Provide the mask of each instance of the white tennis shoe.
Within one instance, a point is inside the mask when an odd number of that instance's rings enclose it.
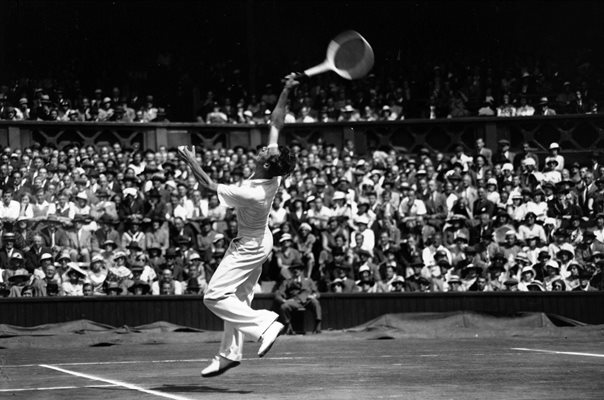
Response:
[[[201,371],[201,377],[212,377],[220,375],[232,368],[237,367],[241,363],[237,361],[233,361],[219,355],[218,355],[213,358],[210,364],[206,368]]]
[[[274,321],[264,333],[260,339],[261,343],[260,347],[258,351],[258,356],[262,357],[267,354],[275,342],[278,336],[280,335],[284,328],[284,325],[279,322]]]

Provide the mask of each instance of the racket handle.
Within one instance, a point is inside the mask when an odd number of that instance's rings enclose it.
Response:
[[[289,74],[284,78],[280,81],[284,83],[290,76],[295,80],[300,81],[300,80],[308,78],[308,77],[309,76],[302,72],[296,72]]]

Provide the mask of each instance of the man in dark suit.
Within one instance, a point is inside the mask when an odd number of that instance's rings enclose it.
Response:
[[[123,190],[123,199],[119,206],[118,212],[119,220],[124,221],[133,215],[143,215],[145,211],[145,201],[141,197],[137,188],[131,187]]]
[[[498,141],[499,147],[498,151],[493,157],[493,164],[513,163],[516,154],[510,151],[510,144],[509,140],[502,139]]]
[[[483,138],[478,138],[475,143],[476,149],[475,154],[477,155],[481,155],[485,158],[486,162],[488,165],[492,165],[492,150],[486,147],[485,143]]]
[[[40,232],[44,239],[44,245],[51,248],[53,252],[57,252],[64,248],[69,247],[69,239],[66,232],[62,227],[62,223],[58,220],[56,216],[51,215],[44,222],[46,226]]]
[[[121,194],[122,192],[122,187],[120,183],[116,180],[116,176],[117,172],[111,168],[104,172],[107,178],[107,190],[115,194]]]
[[[115,224],[120,223],[108,214],[103,214],[98,221],[99,227],[94,233],[96,239],[95,244],[99,247],[94,249],[96,251],[101,251],[100,246],[102,246],[107,240],[111,240],[118,245],[121,243],[121,238],[119,232],[115,228]]]
[[[30,248],[25,254],[25,262],[26,268],[32,270],[40,267],[40,258],[42,254],[47,253],[52,254],[51,248],[46,246],[45,245],[44,237],[39,233],[33,234],[33,244]]]
[[[283,281],[275,293],[275,300],[280,306],[281,315],[284,320],[288,333],[292,333],[291,320],[292,312],[302,309],[307,308],[311,310],[315,317],[315,327],[312,333],[320,333],[321,329],[322,310],[318,299],[319,295],[316,285],[311,279],[303,277],[304,264],[301,262],[295,262],[289,267],[292,277]]]
[[[3,235],[2,240],[3,238],[4,247],[0,251],[0,269],[6,270],[9,266],[9,262],[14,253],[22,253],[14,247],[16,237],[14,233],[8,232]]]
[[[487,191],[483,186],[477,189],[478,199],[474,202],[473,207],[473,213],[474,217],[478,217],[481,213],[487,213],[492,218],[496,210],[496,204],[487,199]]]

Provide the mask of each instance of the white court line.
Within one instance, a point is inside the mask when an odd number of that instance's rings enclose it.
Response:
[[[141,360],[119,361],[110,361],[88,362],[57,363],[53,363],[54,366],[78,366],[101,365],[135,364],[174,363],[193,363],[210,361],[209,357],[201,359],[182,359],[160,360]],[[265,359],[276,360],[290,360],[309,359],[313,359],[316,357],[304,356],[300,356],[298,357],[271,357]],[[18,368],[39,366],[41,364],[17,364],[13,365],[2,365],[1,368]],[[262,361],[258,358],[245,359],[246,362],[257,361]],[[355,358],[353,357],[335,357],[338,358]]]
[[[61,386],[51,387],[29,388],[22,388],[4,389],[0,389],[0,392],[12,392],[35,391],[59,390],[73,389],[92,388],[102,388],[115,387],[118,385],[110,384],[106,384],[104,385],[96,385],[74,386]]]
[[[604,358],[604,354],[591,353],[573,352],[556,351],[548,350],[535,349],[523,348],[511,348],[512,350],[527,351],[538,352],[552,354],[572,355],[585,356],[603,358]]]
[[[51,369],[68,374],[88,379],[93,380],[99,381],[137,391],[144,393],[175,400],[192,400],[186,397],[174,395],[153,390],[144,388],[137,385],[132,384],[125,382],[99,377],[94,375],[86,374],[61,368],[51,365],[40,364],[39,366],[45,368]]]

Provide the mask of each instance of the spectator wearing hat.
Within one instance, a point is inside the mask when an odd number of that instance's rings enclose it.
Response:
[[[15,247],[22,251],[24,254],[28,251],[33,244],[33,236],[34,234],[31,228],[31,219],[28,217],[20,216],[17,221],[12,231],[15,233]]]
[[[503,254],[506,259],[511,261],[515,259],[522,249],[518,240],[518,233],[512,229],[505,233],[505,241],[501,244],[500,248]]]
[[[295,262],[288,267],[291,271],[291,277],[283,281],[275,292],[275,300],[280,308],[280,312],[285,324],[287,332],[292,332],[291,321],[292,312],[305,308],[310,309],[315,318],[315,326],[312,333],[321,333],[322,308],[318,300],[319,293],[313,280],[303,276],[304,265],[299,262]]]
[[[558,168],[559,161],[554,157],[547,157],[545,160],[545,167],[540,177],[542,181],[551,183],[555,185],[556,184],[562,181],[561,171]]]
[[[312,277],[316,262],[314,254],[314,247],[317,242],[317,237],[312,232],[312,227],[307,223],[302,223],[298,231],[298,234],[293,237],[295,247],[300,253],[302,262],[306,268],[304,272],[306,277]]]
[[[353,276],[358,278],[360,275],[360,268],[369,268],[371,277],[376,281],[381,281],[380,271],[377,264],[373,262],[373,254],[366,250],[362,249],[354,254],[352,266],[353,266]]]
[[[92,289],[93,295],[104,295],[106,294],[104,290],[106,281],[109,275],[109,272],[105,263],[104,258],[100,257],[94,256],[90,264],[90,267],[88,271],[86,281],[92,283]],[[121,252],[121,256],[125,258],[125,253]]]
[[[188,263],[185,265],[184,270],[186,278],[186,287],[185,294],[203,294],[207,288],[206,272],[204,266],[203,261],[198,253],[192,252],[188,257]]]
[[[598,253],[604,253],[604,244],[600,243],[601,242],[595,240],[595,235],[593,231],[587,230],[582,234],[582,242],[575,246],[576,250],[575,255],[577,262],[584,264],[588,262],[593,258],[593,254]]]
[[[199,222],[200,231],[198,235],[190,223],[186,225],[184,221],[177,219],[174,220],[174,234],[179,234],[185,237],[188,237],[192,247],[195,249],[199,248],[200,253],[202,254],[202,258],[204,258],[203,254],[206,253],[207,257],[211,257],[212,248],[215,238],[218,233],[213,229],[213,222],[210,218],[206,217]],[[171,239],[174,237],[171,232]]]
[[[95,230],[94,235],[96,239],[95,243],[99,247],[92,249],[98,252],[106,249],[106,242],[109,241],[117,248],[122,242],[120,234],[115,227],[118,222],[116,218],[111,217],[109,214],[105,213],[106,214],[101,215],[97,222],[100,229]]]
[[[561,155],[560,154],[560,145],[556,142],[551,142],[548,148],[549,152],[549,155],[546,160],[547,163],[547,159],[556,160],[556,163],[554,168],[558,171],[563,171],[565,166],[565,158]]]
[[[149,258],[146,254],[139,254],[127,265],[132,273],[132,282],[141,281],[146,282],[150,284],[157,279],[157,274],[154,268],[150,265]],[[128,289],[129,289],[131,285],[128,285]]]
[[[78,264],[71,262],[66,272],[68,279],[62,282],[61,287],[62,291],[65,296],[83,296],[84,294],[83,290],[84,282],[87,276],[87,274],[84,270],[80,268]]]
[[[113,263],[106,265],[109,273],[106,280],[109,281],[117,282],[122,294],[126,294],[127,290],[133,282],[133,273],[128,264],[128,259],[125,253],[119,250],[114,256]],[[95,255],[93,258],[95,263],[104,263],[105,260],[99,255]]]
[[[539,165],[539,157],[533,150],[530,146],[529,142],[526,141],[522,143],[522,149],[516,156],[514,160],[513,166],[513,170],[518,170],[521,166],[522,162],[529,158],[531,158],[535,161],[535,165]]]
[[[573,289],[572,290],[572,291],[577,292],[583,292],[596,291],[599,290],[591,285],[591,280],[593,276],[592,273],[584,269],[582,269],[579,273],[579,285]]]
[[[555,109],[551,108],[548,97],[541,97],[539,103],[539,104],[536,110],[536,115],[549,116],[553,116],[557,114]]]
[[[164,251],[168,248],[170,244],[168,227],[163,223],[163,218],[155,217],[150,221],[150,225],[145,232],[145,248],[148,249],[152,247],[156,247],[160,249],[160,252]]]
[[[343,240],[343,243],[347,243],[350,233],[346,226],[339,222],[342,220],[337,217],[332,216],[328,221],[327,226],[321,233],[321,238],[322,252],[330,253],[332,248],[336,246],[336,237],[341,236]]]
[[[37,269],[33,271],[33,275],[34,279],[28,284],[33,287],[39,296],[63,296],[62,287],[62,278],[54,264],[52,254],[44,253],[41,258],[41,266]]]
[[[542,243],[546,243],[547,239],[545,231],[542,226],[536,223],[537,218],[534,212],[529,212],[525,214],[523,224],[519,226],[518,232],[518,236],[521,241],[527,241],[529,237],[538,237]]]
[[[161,266],[167,262],[162,255],[162,249],[156,245],[152,245],[147,247],[147,262],[150,267],[157,273],[161,270]]]
[[[4,269],[4,270],[8,269],[10,260],[11,260],[14,254],[18,253],[21,255],[21,259],[24,259],[20,250],[16,249],[15,244],[16,235],[11,232],[7,232],[3,234],[2,241],[4,246],[0,251],[0,268]]]
[[[495,218],[495,220],[491,226],[492,227],[494,239],[495,243],[502,243],[505,241],[505,237],[506,233],[510,230],[514,230],[514,225],[512,221],[511,217],[508,211],[500,208],[497,211]]]
[[[568,248],[562,247],[556,254],[556,259],[558,260],[560,268],[560,276],[565,279],[570,275],[569,268],[574,258],[574,248]]]
[[[554,239],[555,240],[548,245],[548,250],[552,259],[556,259],[558,253],[563,250],[569,251],[574,256],[574,248],[568,241],[569,238],[567,230],[560,228],[553,232]]]
[[[518,290],[521,291],[525,291],[523,292],[529,291],[529,286],[534,280],[535,276],[535,272],[531,266],[524,266],[521,271],[520,278],[518,285]]]
[[[412,269],[412,273],[405,278],[405,292],[421,292],[421,284],[420,280],[424,277],[422,275],[424,272],[426,267],[421,257],[416,256],[411,259],[409,264]],[[388,272],[383,282],[392,286],[392,278],[388,279]]]
[[[145,201],[139,196],[139,192],[136,188],[128,187],[122,190],[122,200],[118,208],[118,216],[121,221],[126,221],[130,217],[134,215],[143,215],[145,208]],[[130,181],[131,182],[137,179],[133,177],[129,178],[125,177],[124,182]]]
[[[568,264],[567,270],[567,277],[562,276],[565,282],[566,287],[571,291],[576,287],[580,286],[580,272],[584,269],[577,261],[573,260]]]
[[[122,235],[121,240],[121,248],[124,249],[128,248],[131,243],[135,242],[143,251],[146,246],[146,240],[145,233],[141,230],[142,220],[141,215],[131,215],[128,219],[126,223],[127,229]]]
[[[69,243],[70,253],[72,260],[76,262],[81,261],[86,262],[90,262],[90,258],[92,249],[98,248],[98,243],[96,243],[96,237],[88,230],[83,227],[86,221],[85,215],[77,214],[73,220],[73,230],[67,232]]]
[[[558,262],[551,259],[545,262],[545,272],[543,282],[547,291],[551,291],[553,282],[559,279],[564,279],[560,275],[560,267]]]
[[[357,229],[351,233],[350,244],[351,248],[359,247],[372,253],[375,246],[375,233],[370,229],[368,229],[369,223],[369,218],[366,216],[360,216],[354,221],[356,225]],[[362,237],[362,243],[358,243],[359,236]]]
[[[68,251],[66,250],[65,250],[53,256],[56,262],[55,264],[57,268],[57,269],[62,275],[62,279],[63,281],[67,279],[67,277],[65,274],[68,268],[68,263],[71,262],[71,258]]]
[[[129,293],[133,295],[147,295],[151,293],[151,286],[148,282],[140,280],[136,280],[128,289]]]
[[[382,291],[382,286],[376,281],[375,276],[368,265],[362,265],[358,270],[359,279],[355,282],[359,292],[364,293],[377,293]]]
[[[329,272],[331,276],[331,283],[332,291],[335,291],[333,287],[334,280],[341,284],[341,290],[338,292],[345,293],[350,293],[358,291],[354,280],[349,277],[352,272],[352,268],[350,264],[343,262],[339,262],[340,254],[339,252],[336,253],[334,253],[334,261]]]
[[[2,267],[2,282],[9,282],[9,297],[22,297],[21,291],[26,285],[32,289],[32,296],[38,297],[43,296],[46,294],[43,290],[43,286],[35,275],[30,273],[27,269],[25,269],[23,256],[20,252],[14,251],[8,262],[6,268]]]
[[[335,191],[332,200],[333,217],[344,219],[347,219],[348,223],[351,224],[353,223],[353,216],[356,212],[352,206],[353,203],[349,202],[345,192],[341,191]]]
[[[505,260],[502,262],[496,260],[492,260],[495,262],[488,266],[486,275],[488,290],[486,291],[500,291],[505,290],[505,286],[503,283],[505,279],[505,271],[504,264]]]
[[[511,163],[513,164],[515,157],[515,153],[511,152],[510,147],[510,141],[506,139],[500,139],[498,142],[498,149],[496,153],[493,157],[493,164],[498,164]]]

